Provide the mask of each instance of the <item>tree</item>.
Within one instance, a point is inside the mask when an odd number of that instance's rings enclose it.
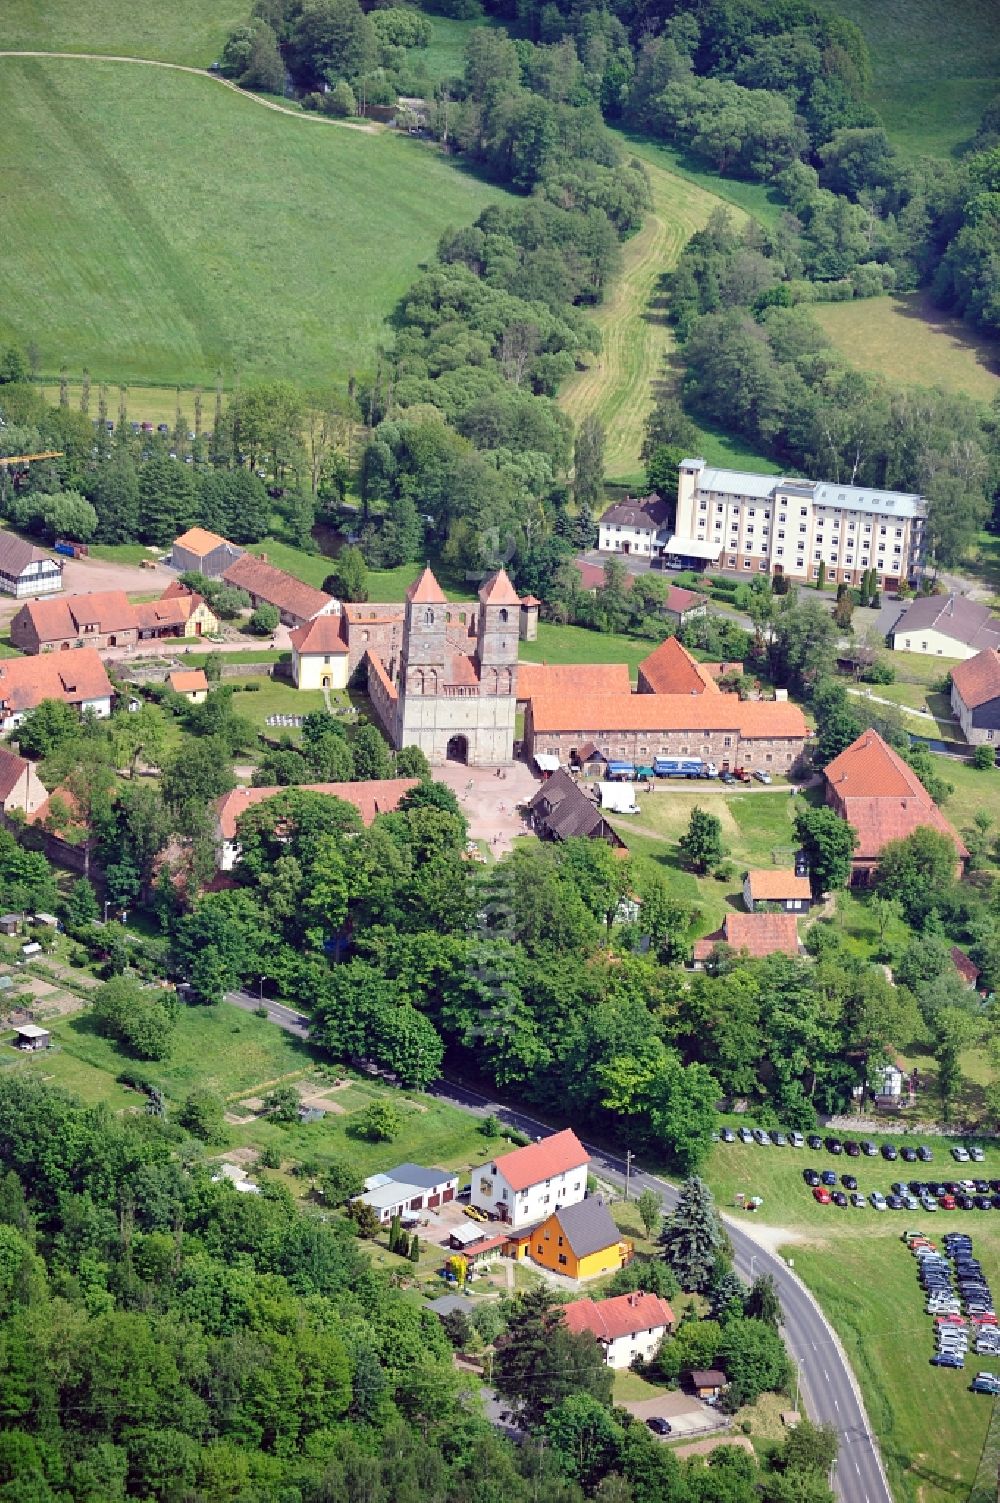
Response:
[[[357,102],[353,91],[348,83],[344,80],[340,80],[332,90],[326,101],[326,107],[331,114],[341,117],[351,117],[357,114]]]
[[[595,414],[588,414],[581,423],[577,433],[574,449],[574,493],[577,504],[581,511],[592,513],[602,502],[604,490],[604,446],[605,438],[603,426]]]
[[[419,1263],[420,1253],[419,1235],[415,1231],[410,1242],[408,1257],[410,1261],[415,1264]]]
[[[983,744],[976,747],[972,759],[972,766],[977,770],[982,771],[994,769],[996,765],[996,752],[993,746]]]
[[[543,1286],[524,1292],[515,1303],[506,1334],[498,1342],[493,1371],[494,1386],[531,1428],[545,1421],[545,1416],[570,1394],[585,1393],[607,1406],[611,1399],[612,1375],[597,1340],[589,1333],[574,1335],[567,1330],[552,1290]]]
[[[148,989],[130,977],[116,976],[99,988],[94,997],[92,1014],[100,1031],[122,1043],[141,1059],[164,1060],[170,1056],[177,1013],[176,999],[172,995]]]
[[[729,1269],[721,1274],[712,1287],[710,1294],[709,1312],[712,1319],[722,1322],[729,1318],[742,1317],[744,1313],[745,1289],[741,1279],[733,1270]]]
[[[659,1195],[648,1186],[641,1193],[638,1199],[637,1208],[648,1238],[652,1238],[659,1225],[662,1213],[662,1203]]]
[[[846,884],[850,878],[852,854],[859,842],[857,832],[831,808],[822,806],[801,811],[796,815],[795,826],[796,835],[807,858],[812,892],[816,898]]]
[[[272,1121],[283,1123],[293,1123],[298,1120],[301,1103],[298,1091],[291,1085],[279,1085],[271,1090],[263,1099],[263,1108]]]
[[[928,826],[920,826],[907,837],[889,842],[883,847],[874,878],[875,889],[883,897],[897,900],[907,921],[912,927],[920,928],[932,911],[939,909],[954,886],[957,858],[954,842],[949,836]]]
[[[46,528],[53,537],[64,537],[77,541],[85,542],[93,538],[98,524],[97,513],[89,501],[77,491],[68,490],[43,498],[42,515]]]
[[[353,1199],[349,1204],[348,1213],[355,1224],[357,1234],[359,1238],[371,1239],[378,1235],[381,1228],[381,1222],[375,1208],[363,1200]]]
[[[364,1190],[364,1177],[355,1164],[345,1159],[335,1157],[325,1161],[319,1182],[319,1190],[325,1202],[332,1207],[340,1206]]]
[[[38,705],[26,712],[17,731],[17,739],[22,755],[39,760],[47,758],[80,736],[81,724],[79,715],[62,700],[42,700]]]
[[[362,724],[357,727],[351,745],[354,762],[355,777],[360,780],[370,780],[391,778],[393,774],[392,756],[387,743],[377,727],[371,724]]]
[[[703,874],[721,861],[725,853],[722,837],[722,830],[720,818],[695,805],[691,813],[687,830],[679,839],[678,844],[683,860]]]
[[[678,1208],[665,1226],[661,1238],[665,1259],[678,1278],[683,1288],[698,1293],[703,1292],[711,1286],[724,1244],[724,1237],[710,1190],[701,1178],[693,1177],[682,1184]]]
[[[81,929],[95,922],[101,914],[93,885],[87,878],[83,877],[73,883],[68,893],[64,909],[65,920],[68,929],[73,930]]]
[[[395,1106],[388,1099],[380,1099],[372,1102],[358,1118],[357,1126],[358,1134],[374,1142],[391,1141],[397,1136],[401,1126],[401,1119]]]
[[[248,626],[252,633],[262,636],[272,635],[277,629],[280,623],[279,611],[273,606],[263,602],[254,610],[249,619]]]
[[[454,1349],[461,1351],[468,1347],[472,1337],[472,1328],[469,1318],[463,1310],[457,1309],[447,1312],[442,1318],[441,1325]]]
[[[780,1390],[788,1384],[792,1371],[790,1360],[780,1336],[773,1327],[759,1320],[745,1319],[730,1322],[723,1326],[719,1359],[730,1381],[722,1399],[726,1410],[732,1412],[756,1400],[763,1392]]]
[[[368,600],[369,584],[368,566],[360,549],[352,545],[342,547],[335,566],[327,584],[332,585],[332,592],[342,600],[349,602],[363,602]]]
[[[194,1136],[207,1143],[218,1143],[225,1140],[224,1112],[224,1101],[214,1092],[204,1087],[197,1087],[189,1093],[177,1116],[178,1123]]]
[[[618,1463],[624,1448],[624,1431],[605,1405],[589,1393],[568,1394],[546,1417],[544,1432],[558,1461],[560,1471],[585,1487],[588,1496],[593,1496],[597,1486]],[[603,1488],[597,1496],[603,1499],[608,1495]]]
[[[746,1313],[748,1317],[761,1321],[777,1330],[781,1323],[782,1313],[780,1302],[771,1274],[756,1276],[746,1299]]]

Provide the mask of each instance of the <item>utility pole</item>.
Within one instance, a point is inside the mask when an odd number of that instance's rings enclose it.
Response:
[[[625,1182],[624,1199],[628,1202],[631,1176],[631,1166],[634,1155],[629,1148],[626,1152],[626,1163]]]
[[[794,1410],[798,1413],[799,1405],[799,1392],[802,1369],[802,1359],[796,1359],[796,1378],[795,1391]]]

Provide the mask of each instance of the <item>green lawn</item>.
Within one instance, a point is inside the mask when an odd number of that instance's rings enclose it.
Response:
[[[939,685],[955,665],[958,659],[934,656],[902,650],[894,650],[889,653],[887,661],[895,671],[897,681],[929,687]],[[872,686],[874,694],[880,692],[879,686]]]
[[[1000,72],[1000,37],[995,0],[838,0],[836,12],[856,22],[864,33],[872,55],[874,82],[871,98],[896,144],[909,154],[950,155],[973,135],[984,107],[997,92],[997,77]]]
[[[203,0],[170,0],[169,4],[134,5],[125,0],[89,0],[85,5],[76,0],[5,0],[3,11],[3,47],[9,49],[36,49],[75,52],[90,52],[150,58],[204,67],[217,58],[229,30],[245,21],[248,13],[241,0],[225,0],[211,6]]]
[[[0,59],[0,185],[5,203],[5,294],[0,336],[38,345],[41,372],[51,379],[64,364],[72,377],[88,366],[95,380],[203,384],[211,391],[219,368],[227,379],[287,375],[303,382],[346,378],[350,371],[362,371],[388,336],[386,320],[448,225],[467,223],[502,193],[457,169],[427,144],[389,132],[366,135],[317,118],[289,119],[220,87],[209,78],[127,64]]]
[[[626,131],[621,133],[623,148],[647,164],[665,169],[671,174],[704,190],[736,211],[736,220],[749,215],[772,228],[776,228],[787,206],[777,190],[764,184],[721,177],[697,158],[666,142]]]
[[[265,733],[274,737],[286,734],[298,738],[298,729],[266,726],[267,716],[280,714],[303,715],[326,708],[322,690],[298,690],[291,683],[265,677],[254,677],[244,681],[228,679],[225,685],[236,688],[232,701],[234,711],[248,717]],[[332,695],[335,700],[346,702],[346,696]],[[257,688],[248,687],[256,684]]]
[[[924,1313],[914,1260],[898,1237],[905,1227],[920,1226],[935,1238],[948,1229],[968,1229],[993,1288],[1000,1282],[1000,1228],[993,1217],[961,1213],[880,1213],[816,1205],[800,1176],[807,1165],[856,1174],[861,1192],[886,1191],[895,1179],[939,1175],[950,1179],[952,1163],[944,1141],[927,1139],[935,1148],[934,1164],[919,1170],[877,1159],[835,1160],[823,1152],[717,1144],[705,1172],[722,1208],[751,1225],[755,1217],[732,1208],[735,1193],[760,1194],[765,1202],[755,1219],[788,1232],[785,1252],[817,1296],[845,1344],[883,1450],[895,1496],[916,1503],[941,1503],[968,1495],[992,1411],[990,1402],[968,1392],[969,1368],[991,1367],[990,1360],[970,1355],[965,1373],[937,1370],[928,1364],[933,1348],[931,1317]],[[987,1160],[975,1173],[1000,1177],[1000,1144],[987,1145]]]
[[[898,381],[964,393],[988,403],[1000,392],[1000,366],[996,342],[977,335],[968,325],[936,308],[925,294],[911,293],[904,296],[858,299],[851,302],[816,304],[811,311],[836,347],[854,364]]]
[[[658,644],[649,639],[594,631],[587,628],[543,622],[539,622],[537,640],[520,643],[519,656],[524,661],[571,664],[627,662],[633,677],[639,663],[652,653]]]

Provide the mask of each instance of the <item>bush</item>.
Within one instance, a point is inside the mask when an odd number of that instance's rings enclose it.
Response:
[[[733,863],[728,861],[720,864],[714,869],[713,876],[717,881],[724,882],[732,880],[735,874],[735,867]]]
[[[267,1145],[260,1151],[258,1161],[261,1167],[268,1169],[276,1170],[280,1169],[282,1160],[281,1154],[278,1148],[272,1145]]]
[[[157,1089],[156,1083],[144,1072],[135,1067],[126,1067],[117,1074],[116,1078],[117,1082],[129,1088],[148,1094],[154,1089]]]
[[[277,629],[280,622],[279,611],[273,606],[263,602],[254,610],[249,619],[248,628],[252,633],[263,636],[273,634]]]
[[[989,770],[996,767],[996,755],[993,747],[986,745],[981,745],[975,748],[971,764],[975,770]]]

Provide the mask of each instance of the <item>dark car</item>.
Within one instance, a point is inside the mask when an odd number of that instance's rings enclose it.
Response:
[[[661,1435],[669,1435],[673,1432],[671,1423],[661,1416],[651,1416],[646,1422],[648,1428],[655,1433]]]
[[[854,1140],[845,1140],[843,1145],[845,1153],[849,1156],[854,1157],[860,1156],[861,1151],[859,1143]]]
[[[977,1210],[984,1211],[992,1210],[992,1204],[989,1196],[978,1194],[974,1198],[975,1206]]]
[[[900,1210],[905,1209],[905,1202],[899,1195],[891,1194],[887,1198],[886,1203],[891,1210]]]
[[[930,1359],[932,1365],[960,1370],[964,1368],[964,1359],[960,1356],[949,1353],[938,1353]]]
[[[895,1146],[890,1143],[882,1144],[881,1150],[881,1154],[884,1159],[888,1161],[895,1161],[898,1156]]]
[[[723,770],[720,774],[720,781],[727,785],[735,784],[736,779],[732,773],[727,770]]]
[[[931,1162],[933,1158],[932,1150],[926,1145],[919,1145],[917,1149],[917,1155],[921,1162]]]
[[[848,1207],[848,1202],[847,1195],[842,1191],[837,1190],[832,1192],[831,1199],[833,1203],[839,1207],[844,1208]]]
[[[824,1185],[833,1186],[837,1184],[837,1176],[834,1170],[824,1170],[821,1175],[821,1180]]]
[[[973,1209],[973,1202],[972,1197],[963,1192],[956,1195],[956,1203],[958,1208],[962,1210],[969,1210]]]
[[[945,1191],[950,1194],[955,1195],[961,1193],[962,1189],[961,1185],[953,1181],[944,1182]],[[998,1185],[998,1189],[1000,1189],[1000,1185]]]
[[[856,1177],[852,1174],[845,1174],[841,1176],[841,1182],[845,1189],[850,1190],[855,1190],[859,1187]]]
[[[806,1184],[811,1187],[815,1187],[821,1183],[820,1174],[813,1169],[806,1169],[803,1173],[803,1178]]]
[[[825,1139],[825,1146],[828,1152],[834,1155],[841,1155],[843,1152],[843,1143],[838,1139],[834,1137],[829,1137]]]
[[[863,1155],[870,1157],[874,1157],[878,1155],[878,1145],[871,1140],[861,1140],[860,1147]]]
[[[819,1135],[814,1133],[807,1135],[806,1141],[809,1148],[813,1150],[820,1150],[823,1146],[823,1138]]]
[[[901,1158],[906,1162],[917,1162],[917,1151],[912,1147],[907,1145],[902,1147],[900,1151]]]
[[[990,1186],[988,1181],[980,1178],[973,1179],[974,1190],[978,1194],[986,1194],[990,1193]]]

